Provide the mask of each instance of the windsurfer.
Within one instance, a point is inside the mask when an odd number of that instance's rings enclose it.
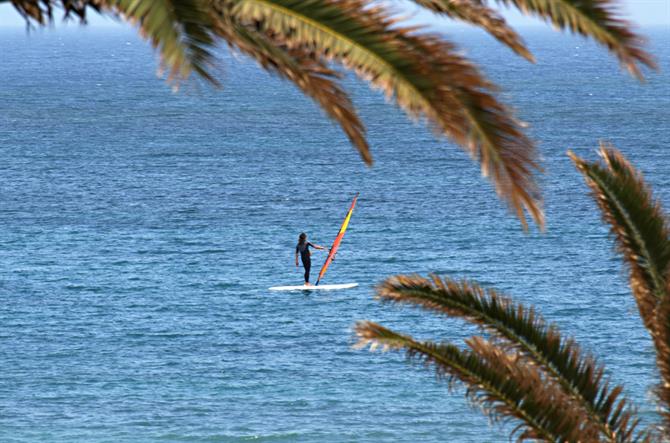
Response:
[[[316,245],[312,243],[307,241],[307,233],[300,233],[298,243],[296,247],[295,258],[295,263],[296,267],[299,267],[298,256],[299,255],[305,270],[304,278],[305,280],[305,287],[310,285],[309,279],[310,275],[311,261],[311,252],[308,247],[310,247],[321,250],[326,249],[322,246]]]

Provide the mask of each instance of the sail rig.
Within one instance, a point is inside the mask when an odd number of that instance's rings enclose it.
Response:
[[[329,253],[324,264],[321,269],[317,280],[316,285],[318,285],[329,266],[333,260],[348,226],[351,217],[359,195],[357,192],[352,202],[348,212],[332,245]]]

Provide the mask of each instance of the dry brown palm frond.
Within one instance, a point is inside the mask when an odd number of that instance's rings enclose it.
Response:
[[[328,67],[323,60],[315,54],[301,47],[288,48],[275,41],[271,34],[235,22],[225,9],[217,10],[218,18],[217,35],[224,39],[232,48],[253,58],[266,70],[274,73],[292,82],[308,96],[315,100],[324,111],[343,129],[366,163],[372,163],[369,147],[365,138],[365,129],[357,114],[352,102],[337,81],[341,76]]]
[[[512,112],[495,98],[493,85],[469,62],[457,53],[456,48],[437,35],[418,33],[413,29],[397,27],[387,11],[381,7],[369,8],[366,2],[357,0],[230,0],[233,5],[232,13],[236,21],[243,24],[254,24],[273,35],[288,47],[307,48],[321,56],[342,64],[376,87],[381,89],[414,119],[424,118],[435,127],[438,132],[451,138],[466,148],[481,164],[483,173],[491,176],[500,195],[507,200],[525,225],[525,209],[542,226],[543,218],[538,190],[533,175],[538,171],[533,145],[523,133],[522,125],[512,117]]]
[[[87,12],[89,8],[98,13],[102,13],[109,0],[80,0],[76,1],[68,0],[9,0],[14,7],[24,18],[28,24],[32,21],[40,25],[44,25],[53,20],[55,10],[59,9],[63,11],[64,19],[68,19],[74,15],[79,18],[82,22],[86,22]],[[0,0],[1,3],[7,0]]]
[[[523,133],[522,124],[513,118],[511,110],[496,100],[491,92],[495,88],[480,76],[475,67],[456,54],[456,48],[437,36],[428,34],[419,36],[407,35],[400,36],[413,53],[421,55],[422,59],[437,59],[436,63],[425,66],[425,75],[434,77],[435,84],[441,85],[434,92],[439,103],[443,103],[443,116],[437,115],[429,119],[436,122],[438,132],[445,133],[462,146],[480,163],[483,175],[491,177],[499,195],[506,199],[526,229],[525,209],[540,227],[544,227],[544,216],[541,206],[541,196],[533,175],[540,170],[533,144]],[[445,108],[450,109],[455,106],[462,112],[447,114]]]
[[[515,7],[527,15],[535,15],[551,23],[559,29],[568,30],[593,39],[606,47],[617,56],[623,66],[633,75],[640,79],[644,78],[641,69],[642,65],[652,68],[656,68],[653,57],[642,49],[646,41],[632,30],[632,25],[618,17],[617,0],[495,0],[501,4]]]
[[[411,0],[415,3],[437,14],[443,15],[481,28],[490,34],[500,42],[511,48],[515,52],[529,61],[534,62],[534,58],[517,32],[509,26],[503,17],[497,12],[480,1],[466,0]]]

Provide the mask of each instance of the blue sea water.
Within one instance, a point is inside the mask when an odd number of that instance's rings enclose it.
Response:
[[[402,355],[354,350],[352,324],[368,318],[417,337],[459,342],[476,331],[453,319],[438,318],[417,310],[381,305],[373,299],[374,285],[393,273],[432,273],[476,280],[532,305],[596,355],[639,408],[646,425],[657,419],[650,392],[655,379],[653,351],[630,294],[622,264],[582,180],[565,154],[568,148],[591,159],[601,138],[615,143],[643,172],[659,198],[670,208],[670,29],[645,29],[661,68],[643,86],[625,74],[604,50],[582,39],[531,28],[525,35],[539,62],[529,65],[481,34],[458,30],[449,32],[501,87],[538,143],[545,171],[541,178],[547,216],[547,232],[524,233],[466,154],[405,117],[378,93],[353,80],[347,81],[367,128],[376,163],[367,169],[339,130],[291,86],[264,73],[248,60],[225,55],[222,69],[223,91],[189,84],[176,94],[157,76],[153,51],[129,30],[85,29],[40,31],[1,30],[0,145],[0,442],[235,442],[251,440],[273,442],[507,442],[510,426],[493,425],[465,400],[462,388],[452,392],[427,369],[407,363]],[[293,248],[301,230],[317,243],[330,244],[355,192],[362,195],[337,259],[326,277],[327,283],[359,282],[354,290],[313,294],[268,292],[269,285],[301,283],[301,274],[293,265]],[[325,255],[313,256],[317,267]]]

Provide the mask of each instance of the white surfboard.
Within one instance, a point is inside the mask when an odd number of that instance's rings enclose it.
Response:
[[[333,290],[353,288],[359,285],[356,283],[348,283],[346,284],[340,284],[320,285],[316,286],[316,285],[303,286],[305,285],[297,286],[282,286],[270,287],[269,290],[276,291],[303,291],[326,290]]]

